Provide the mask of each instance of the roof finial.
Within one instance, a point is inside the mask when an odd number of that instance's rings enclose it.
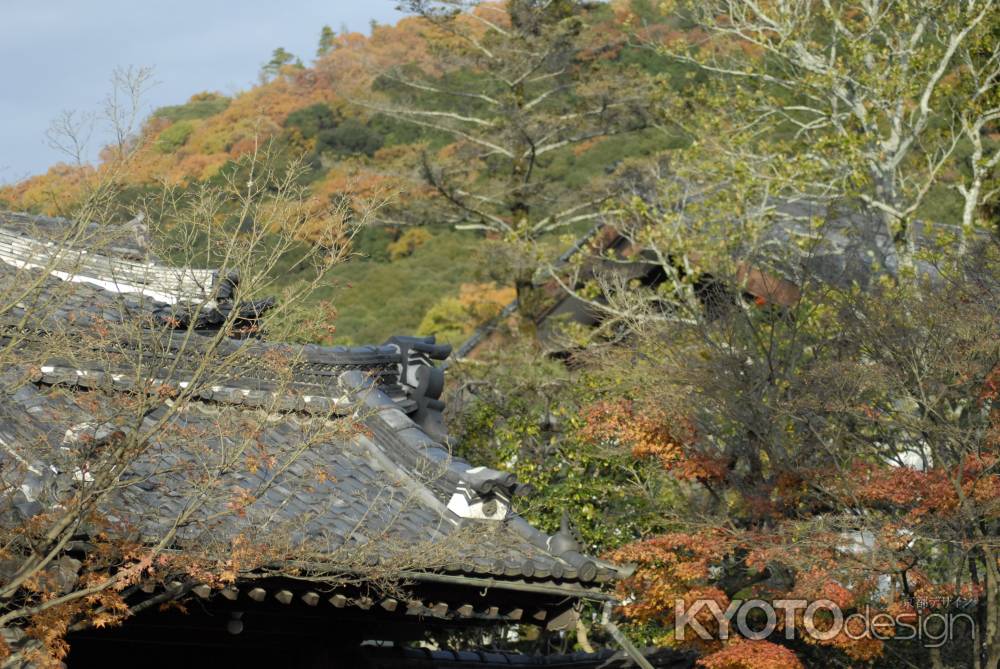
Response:
[[[550,538],[550,548],[553,553],[558,556],[571,551],[578,551],[580,546],[570,528],[568,511],[564,509],[561,521],[560,530]]]

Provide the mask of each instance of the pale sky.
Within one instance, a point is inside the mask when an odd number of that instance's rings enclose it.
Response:
[[[321,26],[367,32],[370,20],[391,24],[400,16],[392,0],[0,0],[0,59],[5,73],[0,84],[0,183],[8,183],[45,170],[64,156],[48,146],[44,131],[63,110],[96,111],[109,90],[112,72],[119,67],[152,66],[156,84],[145,97],[146,112],[163,105],[184,103],[193,93],[208,90],[231,94],[251,87],[261,66],[276,46],[283,46],[309,64],[314,56]],[[93,137],[91,155],[95,155],[101,138]]]

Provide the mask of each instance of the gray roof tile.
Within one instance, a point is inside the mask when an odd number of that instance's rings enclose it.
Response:
[[[224,455],[245,447],[233,468],[219,470],[218,489],[258,495],[243,516],[225,512],[228,499],[221,496],[199,511],[202,517],[220,514],[211,527],[193,525],[184,532],[186,541],[221,540],[238,532],[261,532],[275,526],[289,527],[318,553],[345,545],[380,548],[386,537],[417,548],[432,539],[443,550],[436,563],[447,562],[453,571],[496,577],[566,579],[596,571],[595,562],[571,550],[562,562],[549,552],[549,537],[510,512],[504,520],[478,520],[474,513],[448,508],[456,496],[471,495],[470,505],[493,499],[506,509],[517,482],[508,474],[474,466],[452,455],[435,431],[440,409],[438,397],[426,397],[427,384],[410,384],[433,373],[433,360],[445,358],[447,350],[426,339],[394,338],[384,345],[350,348],[243,341],[226,341],[223,353],[252,357],[277,352],[287,355],[293,370],[292,386],[278,389],[277,378],[265,367],[249,366],[214,379],[187,410],[171,416],[169,429],[153,435],[149,448],[131,463],[126,474],[148,477],[141,483],[110,497],[104,512],[129,520],[152,540],[198,491],[198,474]],[[73,399],[83,390],[97,387],[110,398],[133,387],[135,359],[94,356],[97,362],[77,367],[67,361],[48,361],[40,380],[0,396],[0,430],[14,437],[6,442],[28,444],[40,438],[49,441],[57,453],[67,429],[101,419]],[[144,296],[114,294],[85,283],[69,285],[69,300],[89,308],[104,321],[127,320],[164,307]],[[150,330],[178,371],[162,383],[181,389],[199,360],[198,334],[187,348],[163,330]],[[34,325],[38,331],[92,327],[92,319],[71,320],[65,313],[50,314]],[[275,401],[284,409],[246,445],[241,424],[260,425],[261,407]],[[364,423],[368,436],[334,430],[351,411]],[[141,429],[149,429],[168,412],[164,403],[145,416]],[[43,288],[50,296],[68,288],[66,284],[50,276]],[[0,261],[0,282],[15,280],[11,268]],[[54,502],[42,489],[49,483],[36,483],[40,502]],[[54,477],[71,486],[71,471]],[[111,359],[120,375],[104,374]],[[0,449],[0,464],[10,455]],[[38,363],[26,353],[25,364]],[[0,212],[0,229],[8,222]],[[273,460],[258,456],[258,447]]]

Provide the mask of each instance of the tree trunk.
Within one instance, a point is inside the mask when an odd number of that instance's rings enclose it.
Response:
[[[915,229],[911,222],[899,219],[896,215],[884,208],[878,207],[876,211],[882,227],[889,240],[898,260],[897,272],[905,272],[913,269],[917,242]],[[875,201],[885,207],[897,209],[898,201],[895,176],[891,167],[881,166],[872,169],[872,176],[875,187]]]
[[[578,617],[576,624],[576,635],[577,643],[584,652],[590,653],[594,653],[595,651],[589,641],[587,628],[582,619]]]
[[[995,551],[984,548],[985,595],[986,603],[986,626],[982,634],[983,644],[982,651],[985,656],[984,669],[998,669],[1000,665],[1000,572],[997,565],[997,555]]]
[[[530,271],[525,271],[521,270],[516,274],[514,282],[518,304],[518,311],[522,318],[529,322],[534,324],[541,313],[541,295],[542,291],[534,285],[533,278],[534,273]]]
[[[983,184],[983,174],[981,166],[983,162],[984,151],[979,127],[976,126],[965,133],[973,146],[973,151],[970,160],[973,174],[971,184],[967,187],[960,185],[959,190],[964,199],[959,245],[959,254],[964,256],[968,249],[970,239],[972,235]]]

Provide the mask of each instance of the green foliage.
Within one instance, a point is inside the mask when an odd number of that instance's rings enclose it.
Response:
[[[188,121],[181,121],[173,124],[161,132],[157,140],[156,147],[159,152],[166,154],[172,153],[176,151],[187,142],[194,130],[194,125]]]
[[[659,4],[651,0],[631,0],[629,6],[632,12],[637,16],[640,24],[662,23],[667,18],[661,10]]]
[[[447,296],[427,310],[418,327],[416,334],[422,336],[431,335],[435,336],[438,342],[458,345],[467,337],[466,326],[469,315],[467,309],[457,297]]]
[[[356,258],[331,270],[331,284],[316,291],[299,316],[305,325],[316,317],[309,307],[325,302],[331,302],[337,310],[336,333],[323,341],[329,344],[357,345],[383,341],[392,335],[415,333],[426,312],[444,297],[457,293],[460,285],[474,280],[482,263],[473,250],[477,236],[473,234],[438,230],[429,242],[416,249],[412,255],[394,262],[382,262],[370,259]],[[286,271],[287,267],[278,267],[275,274],[279,277],[276,287],[293,284],[308,277],[307,270]],[[370,238],[361,240],[361,248],[377,246],[374,242],[380,235],[369,232]]]
[[[288,115],[285,121],[285,127],[298,129],[302,136],[307,139],[311,139],[323,131],[332,129],[336,127],[338,120],[330,106],[321,102],[297,110]]]
[[[326,104],[318,103],[295,111],[286,118],[285,125],[286,129],[297,129],[304,139],[316,139],[315,151],[318,156],[327,152],[344,155],[364,154],[370,156],[384,144],[380,129],[356,118],[341,118]]]
[[[510,288],[498,287],[493,281],[482,283],[467,283],[460,286],[458,294],[446,296],[428,310],[418,327],[418,335],[433,335],[441,341],[458,346],[474,333],[476,328],[498,317],[503,309],[514,299],[514,291]]]
[[[271,59],[262,66],[261,71],[262,76],[266,78],[270,77],[274,77],[281,73],[282,68],[293,63],[301,68],[302,62],[292,54],[282,47],[277,47],[272,53]]]
[[[615,166],[625,160],[652,156],[667,150],[681,148],[689,142],[678,132],[673,132],[658,128],[651,128],[627,135],[606,139],[598,142],[585,151],[577,153],[570,149],[554,152],[554,156],[545,163],[543,173],[547,178],[560,181],[573,190],[586,189],[594,178],[602,176],[610,166]]]
[[[490,390],[477,391],[472,398],[449,398],[449,406],[457,406],[449,425],[458,442],[456,453],[472,462],[514,472],[521,482],[532,485],[536,490],[519,509],[530,521],[549,531],[556,531],[564,509],[568,512],[588,551],[602,553],[664,527],[669,509],[677,500],[676,492],[656,463],[636,461],[626,449],[600,448],[581,438],[580,408],[600,398],[613,382],[609,377],[572,371],[561,361],[542,357],[530,335],[506,343],[503,351],[490,355],[483,365],[454,368],[453,374],[462,377],[451,383],[453,388],[468,380],[477,380]]]
[[[412,255],[414,251],[432,238],[431,233],[424,228],[411,228],[402,233],[398,239],[388,244],[387,249],[390,260],[395,261],[408,256]]]
[[[127,221],[133,219],[136,211],[141,211],[153,198],[162,193],[162,188],[152,184],[143,184],[141,185],[128,185],[121,188],[117,193],[113,203],[109,204],[108,210],[109,220],[116,220]],[[0,203],[0,209],[4,208]]]
[[[317,58],[321,57],[327,53],[333,46],[336,36],[332,28],[328,25],[324,25],[321,30],[316,54]]]
[[[352,250],[359,259],[383,263],[390,261],[388,247],[395,239],[395,234],[393,230],[382,226],[371,225],[363,228],[353,237]]]
[[[328,151],[344,155],[361,154],[370,156],[382,146],[382,138],[359,119],[348,118],[334,128],[321,131],[317,136],[317,152],[322,153]]]
[[[456,39],[428,39],[428,47],[435,57],[434,63],[415,62],[388,69],[371,87],[389,100],[381,107],[397,119],[450,134],[450,146],[440,151],[424,151],[417,166],[429,191],[437,194],[442,217],[477,226],[518,243],[522,258],[511,265],[518,294],[523,297],[535,271],[532,246],[549,232],[599,217],[599,203],[617,190],[619,183],[607,178],[614,164],[600,165],[600,183],[593,183],[591,172],[574,183],[547,171],[557,154],[571,158],[587,152],[595,139],[624,136],[648,126],[649,81],[630,76],[638,67],[626,72],[604,64],[620,48],[621,40],[608,38],[615,29],[606,23],[594,31],[588,22],[614,21],[612,10],[597,3],[565,2],[511,2],[500,5],[509,17],[509,29],[482,30],[474,20],[468,23],[437,11],[444,7],[464,9],[458,4],[413,3],[413,12],[432,22],[440,22]],[[560,165],[562,175],[577,175],[572,166]],[[476,44],[488,57],[466,46]],[[521,311],[529,310],[529,302],[521,300]]]
[[[389,146],[427,142],[432,149],[440,148],[448,143],[449,137],[444,133],[431,131],[416,125],[404,122],[383,114],[375,114],[369,121],[369,127],[381,137],[384,146]]]
[[[153,112],[152,117],[166,119],[173,122],[197,120],[213,116],[222,112],[230,105],[231,99],[225,96],[213,93],[202,93],[192,97],[188,103],[182,105],[168,106],[159,108]]]

